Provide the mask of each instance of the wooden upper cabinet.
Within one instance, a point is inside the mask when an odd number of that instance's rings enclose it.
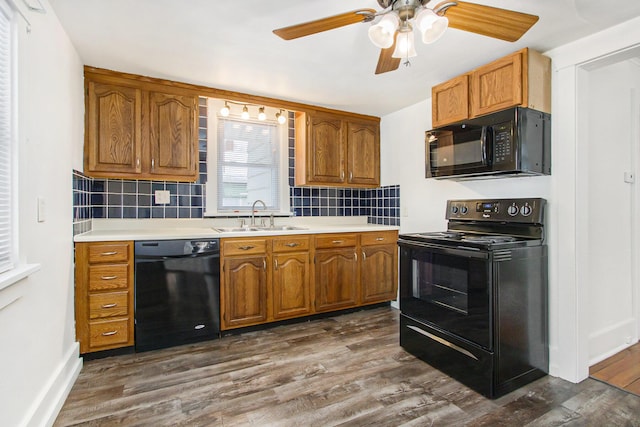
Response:
[[[518,51],[436,86],[432,87],[432,127],[438,127],[517,106],[522,106],[549,113],[551,109],[551,75],[550,58],[527,48]]]
[[[197,97],[176,95],[155,92],[151,92],[149,103],[150,107],[149,124],[149,139],[151,154],[151,164],[150,173],[154,175],[186,176],[195,181],[197,177],[197,115]]]
[[[86,128],[87,140],[92,142],[86,144],[84,153],[87,172],[113,172],[129,174],[139,174],[141,170],[141,111],[142,96],[140,90],[132,87],[96,82],[88,82],[86,105],[87,109],[87,124]]]
[[[365,185],[378,186],[380,182],[380,154],[379,127],[377,123],[347,122],[347,181],[349,185],[363,184]]]
[[[432,87],[432,127],[437,127],[469,118],[469,76],[465,74]]]
[[[197,96],[175,87],[166,87],[160,83],[149,83],[149,79],[105,71],[94,72],[85,68],[86,106],[86,124],[84,156],[86,175],[93,177],[108,178],[172,180],[196,182],[198,175],[198,137]]]
[[[295,178],[297,186],[314,185],[368,187],[379,187],[380,179],[379,124],[377,120],[369,120],[339,114],[299,112],[295,115],[296,163]]]

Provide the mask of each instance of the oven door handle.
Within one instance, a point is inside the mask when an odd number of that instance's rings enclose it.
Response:
[[[428,332],[422,329],[412,325],[405,326],[420,334],[437,342],[455,350],[467,356],[476,360],[479,360],[474,354],[467,350],[461,347],[446,340]]]
[[[468,247],[451,248],[438,245],[404,240],[398,240],[398,244],[406,248],[415,250],[428,251],[434,253],[480,259],[489,259],[489,253],[476,248]]]

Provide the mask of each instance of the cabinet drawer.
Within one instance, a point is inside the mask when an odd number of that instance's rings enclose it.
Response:
[[[301,251],[305,251],[309,249],[309,237],[307,236],[299,237],[301,236],[289,236],[285,237],[279,237],[273,238],[273,252],[282,252]]]
[[[369,232],[361,234],[361,245],[364,246],[396,243],[398,236],[397,231],[382,231],[378,232]]]
[[[129,244],[124,242],[123,243],[111,242],[112,243],[91,244],[88,249],[89,263],[104,263],[113,262],[128,261],[129,255]]]
[[[93,320],[102,318],[122,316],[127,316],[129,312],[128,301],[129,292],[124,292],[114,292],[94,294],[89,295],[89,318]]]
[[[224,256],[235,255],[260,254],[266,253],[266,239],[249,239],[237,240],[223,240],[222,245],[222,252]]]
[[[128,264],[110,264],[108,265],[95,265],[89,266],[89,290],[92,291],[118,289],[126,289],[128,286]]]
[[[316,237],[316,248],[324,248],[345,247],[349,247],[356,246],[357,242],[357,234],[334,234],[332,235],[327,235]]]
[[[129,321],[125,319],[123,320],[115,320],[91,322],[89,328],[89,347],[100,347],[116,345],[126,345],[129,341]]]

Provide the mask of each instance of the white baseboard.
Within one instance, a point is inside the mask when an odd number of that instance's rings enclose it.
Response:
[[[59,412],[65,401],[82,368],[82,360],[79,356],[79,345],[76,341],[67,352],[64,358],[57,369],[48,380],[40,393],[31,406],[21,425],[28,427],[49,427],[53,425]]]
[[[635,331],[636,319],[630,318],[608,327],[599,330],[593,333],[589,337],[589,367],[621,351],[637,342],[637,336]]]

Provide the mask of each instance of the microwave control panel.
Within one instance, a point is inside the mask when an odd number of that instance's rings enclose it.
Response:
[[[446,219],[477,221],[495,221],[529,223],[541,223],[543,218],[543,211],[546,203],[545,199],[537,198],[520,198],[516,199],[466,200],[448,200],[447,207]]]
[[[512,160],[511,156],[512,154],[512,128],[511,121],[492,126],[493,134],[493,151],[494,149],[493,158],[494,164],[510,163]]]

